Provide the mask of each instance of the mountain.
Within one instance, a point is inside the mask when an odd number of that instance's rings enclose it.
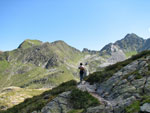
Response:
[[[100,67],[108,66],[108,65],[116,63],[120,61],[122,61],[144,50],[148,50],[150,49],[149,44],[149,39],[146,40],[140,37],[133,33],[129,34],[127,34],[123,39],[119,40],[114,43],[110,43],[103,47],[99,52],[99,54],[100,56],[105,58],[105,62],[100,65]]]
[[[127,34],[123,39],[119,40],[114,43],[111,43],[105,46],[99,51],[89,50],[85,48],[82,52],[70,46],[63,41],[57,41],[50,43],[48,42],[44,43],[38,40],[32,40],[28,39],[22,42],[18,47],[18,48],[12,51],[1,52],[0,55],[0,88],[2,91],[2,88],[11,86],[24,87],[32,88],[53,87],[65,81],[72,79],[78,79],[78,73],[77,68],[79,63],[82,62],[89,65],[86,66],[86,67],[89,73],[95,72],[96,70],[100,70],[104,67],[108,65],[113,64],[117,62],[122,61],[143,50],[149,49],[149,39],[145,40],[135,34],[131,33],[132,34]]]
[[[18,48],[12,51],[7,51],[0,54],[0,89],[4,88],[5,87],[13,86],[33,88],[42,88],[53,87],[65,81],[66,81],[77,78],[77,68],[78,62],[83,56],[83,54],[78,50],[68,45],[64,42],[62,41],[58,41],[50,43],[49,42],[43,43],[41,41],[35,40],[25,40],[24,42],[20,44]]]
[[[119,40],[114,43],[111,43],[103,47],[100,52],[101,55],[106,54],[110,55],[115,51],[119,51],[119,50],[123,52],[127,57],[131,56],[135,54],[144,46],[145,42],[146,41],[142,38],[133,33],[129,34],[127,34],[123,39]]]
[[[122,61],[132,56],[133,55],[134,55],[143,50],[147,50],[146,46],[147,47],[148,47],[148,43],[146,44],[147,41],[133,33],[129,34],[127,34],[123,39],[119,40],[114,43],[110,43],[106,45],[99,51],[90,50],[85,48],[83,49],[82,53],[89,54],[91,55],[86,62],[88,62],[90,66],[90,70],[93,66],[96,70],[99,67],[99,68],[103,67],[116,63],[120,61]],[[90,71],[92,72],[96,71],[93,69]],[[95,65],[92,65],[93,64]]]
[[[136,54],[142,51],[146,50],[150,50],[150,44],[149,46],[150,39],[148,39],[146,40],[133,33],[129,34],[127,34],[123,39],[119,40],[114,43],[110,43],[106,45],[99,51],[90,50],[86,48],[83,49],[82,53],[86,54],[91,55],[86,61],[89,65],[90,72],[93,72],[100,69],[101,68],[124,60],[131,57],[131,56]],[[95,68],[96,70],[93,69]]]
[[[114,43],[111,43],[105,46],[99,51],[89,50],[85,48],[82,52],[70,46],[63,41],[57,41],[50,43],[48,42],[44,43],[38,40],[32,40],[28,39],[22,42],[18,47],[18,48],[12,51],[1,52],[0,55],[0,67],[1,65],[0,74],[0,88],[2,91],[2,88],[11,86],[24,87],[32,88],[53,87],[65,81],[72,79],[77,79],[78,77],[78,73],[77,68],[79,63],[82,62],[88,64],[86,67],[89,73],[95,72],[97,70],[101,70],[101,67],[104,67],[108,65],[113,64],[117,62],[122,61],[137,53],[138,52],[149,48],[149,39],[145,40],[135,34],[131,33],[133,34],[127,34],[123,39],[119,40]]]
[[[32,113],[102,113],[149,113],[150,93],[150,75],[149,77],[150,71],[150,51],[144,51],[124,61],[105,67],[104,70],[90,74],[86,79],[85,77],[86,83],[84,84],[78,84],[73,80],[66,82],[51,90],[47,91],[40,95],[30,99],[26,99],[24,102],[17,105],[11,108],[6,111],[0,111],[3,113],[27,113],[25,112]]]
[[[106,66],[113,69],[110,73],[106,73],[106,76],[112,76],[113,70],[121,69],[120,67],[126,66],[123,61],[122,63],[123,66],[118,65],[114,68],[112,64],[125,60],[135,54],[141,51],[145,50],[150,49],[149,44],[149,39],[145,40],[138,36],[132,33],[127,35],[122,39],[115,42],[116,43],[111,43],[105,46],[99,51],[84,49],[82,52],[70,46],[63,41],[57,41],[50,43],[48,42],[44,43],[38,40],[31,40],[27,39],[20,44],[16,50],[10,51],[1,52],[0,55],[0,109],[6,109],[10,107],[19,103],[20,101],[13,99],[9,100],[7,104],[3,105],[5,99],[7,99],[6,96],[9,95],[16,97],[20,93],[14,93],[12,89],[10,92],[4,92],[4,96],[2,92],[6,89],[10,89],[10,87],[20,87],[22,92],[23,90],[25,91],[21,95],[28,93],[29,87],[31,90],[45,88],[51,88],[55,87],[64,82],[74,79],[79,81],[78,69],[78,65],[81,61],[85,65],[87,73],[92,74],[93,72],[100,71],[100,72],[104,70],[107,72],[105,69]],[[34,96],[31,94],[23,97],[22,101],[27,98]],[[96,82],[100,78],[96,76],[97,77],[93,77]],[[53,95],[55,98],[58,95]],[[108,65],[112,65],[112,67],[108,66]],[[104,76],[100,80],[103,80]],[[18,99],[22,97],[18,96]],[[61,94],[59,92],[60,96],[61,98]],[[63,92],[63,89],[60,90]],[[85,89],[87,88],[82,88]]]
[[[125,36],[126,37],[116,42],[115,41],[115,45],[118,45],[120,48],[121,49],[126,53],[133,51],[134,51],[138,52],[140,48],[142,48],[144,46],[145,40],[142,38],[133,33],[129,34],[128,34]]]

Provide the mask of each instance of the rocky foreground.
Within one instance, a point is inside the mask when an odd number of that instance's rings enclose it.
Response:
[[[83,83],[85,84],[80,84],[77,86],[80,90],[84,91],[88,91],[91,95],[98,99],[101,104],[101,105],[93,107],[90,107],[86,109],[85,113],[150,113],[150,100],[149,96],[150,92],[150,56],[146,56],[134,61],[122,68],[120,70],[113,74],[114,75],[107,80],[108,81],[104,81],[101,83],[96,83],[90,86],[88,82]],[[69,92],[65,92],[59,95],[50,102],[44,107],[42,109],[40,112],[35,111],[32,113],[68,113],[72,109],[71,104],[68,104],[69,101],[70,91]]]

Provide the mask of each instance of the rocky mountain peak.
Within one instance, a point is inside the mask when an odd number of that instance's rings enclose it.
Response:
[[[84,53],[91,54],[96,54],[100,51],[91,50],[87,49],[88,48],[83,48],[82,52]]]
[[[35,46],[43,44],[42,43],[42,42],[38,40],[33,40],[27,39],[25,40],[20,44],[18,48],[25,49]]]
[[[114,44],[119,46],[121,50],[122,49],[125,53],[130,51],[134,51],[138,52],[139,49],[142,48],[145,42],[146,41],[142,38],[133,33],[129,34],[127,34],[124,38],[115,42]]]
[[[125,39],[127,39],[132,38],[130,39],[135,38],[139,38],[139,36],[134,33],[129,33],[131,34],[127,34],[124,38]]]

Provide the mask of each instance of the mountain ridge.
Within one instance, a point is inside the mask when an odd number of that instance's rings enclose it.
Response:
[[[49,87],[59,84],[62,82],[72,79],[75,79],[77,76],[77,72],[75,68],[79,60],[83,57],[82,53],[78,50],[66,44],[65,42],[61,41],[50,43],[49,42],[43,43],[41,41],[29,40],[25,40],[18,48],[12,51],[7,51],[1,54],[0,55],[0,64],[3,68],[0,72],[1,77],[0,82],[1,80],[1,85],[0,89],[4,87],[8,87],[12,85],[22,87],[32,87],[36,88]],[[7,81],[7,85],[5,82],[3,81]],[[31,42],[35,42],[33,43],[31,45]]]
[[[81,62],[86,63],[88,64],[87,68],[89,72],[90,73],[91,73],[104,67],[108,65],[113,64],[117,62],[122,61],[131,56],[137,53],[139,49],[135,49],[137,46],[140,47],[139,44],[142,43],[143,49],[141,50],[150,49],[148,45],[149,39],[145,40],[140,37],[132,33],[133,34],[128,34],[122,39],[113,43],[111,43],[105,46],[99,51],[93,51],[86,49],[85,48],[82,52],[76,48],[72,47],[63,41],[61,40],[56,41],[51,43],[47,42],[44,43],[38,40],[32,40],[28,39],[22,42],[16,50],[3,52],[0,55],[0,64],[3,68],[0,72],[2,78],[1,79],[2,85],[1,83],[1,88],[6,86],[7,88],[11,85],[16,85],[22,87],[30,87],[30,85],[35,88],[37,83],[41,83],[40,87],[44,86],[45,87],[51,86],[53,84],[62,83],[57,81],[52,75],[54,74],[55,76],[59,75],[59,76],[55,78],[62,77],[62,78],[63,79],[59,81],[64,81],[66,75],[67,75],[69,79],[78,78],[78,74],[77,68],[79,63]],[[131,44],[132,48],[129,48],[129,52],[127,57],[127,53],[123,52],[128,50],[128,48],[122,49],[119,45],[123,43],[124,41],[124,45],[128,45],[127,47]],[[20,75],[24,75],[23,78],[27,80],[22,83],[20,83],[22,82],[17,80],[20,79]],[[8,79],[9,83],[7,84],[2,81],[6,81]],[[53,83],[50,85],[46,85],[50,82],[47,81],[51,81]],[[16,84],[13,81],[19,81]],[[37,73],[41,73],[37,76],[36,75]],[[129,42],[133,40],[131,39],[136,39],[132,41],[134,42]],[[49,77],[52,78],[50,77],[54,78],[50,80]],[[5,78],[4,75],[8,75]],[[61,75],[65,75],[64,77],[62,76]],[[31,77],[28,76],[30,75]],[[28,78],[33,78],[31,79]],[[13,80],[12,82],[11,79]]]
[[[117,47],[117,48],[122,50],[125,54],[128,54],[129,51],[129,54],[132,50],[134,52],[133,56],[135,53],[136,52],[140,52],[144,50],[150,49],[149,45],[147,48],[148,42],[150,39],[148,38],[149,39],[145,39],[141,37],[140,37],[134,33],[129,33],[131,34],[128,34],[123,38],[119,40],[118,40],[113,43],[106,44],[103,48],[98,51],[92,50],[85,48],[81,51],[84,53],[85,51],[85,53],[94,54],[100,53],[98,54],[103,55],[103,52],[105,55],[105,51],[108,55],[111,55],[111,47],[113,45]],[[131,53],[130,57],[132,55]],[[108,49],[109,47],[110,49]]]

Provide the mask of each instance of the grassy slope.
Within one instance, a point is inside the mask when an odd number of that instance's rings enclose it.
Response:
[[[129,52],[125,52],[126,57],[128,58],[132,56],[137,54],[137,51],[131,51]]]
[[[4,90],[3,91],[0,95],[0,106],[4,106],[4,110],[5,109],[15,106],[13,105],[16,105],[22,102],[27,98],[31,98],[36,95],[38,95],[44,92],[46,90],[44,89],[26,89],[15,87],[12,87],[8,88]]]
[[[65,58],[66,61],[70,63],[74,63],[73,64],[75,63],[76,64],[84,55],[78,50],[66,44],[65,42],[61,41],[57,41],[53,43],[51,43],[52,47],[51,45],[52,48],[60,58]]]
[[[62,66],[56,69],[57,70],[53,72],[49,72],[49,70],[39,67],[37,67],[31,64],[24,64],[18,63],[14,66],[8,68],[8,63],[6,62],[2,62],[1,65],[3,65],[3,70],[8,70],[10,71],[6,72],[0,76],[0,88],[2,88],[12,86],[26,87],[33,88],[39,88],[46,87],[45,83],[50,84],[50,86],[52,86],[57,85],[61,83],[69,80],[74,79],[74,77],[70,70],[69,70],[64,66]],[[27,69],[25,68],[30,69],[28,68],[32,69],[22,74],[14,74],[13,72],[14,70],[18,70],[22,71]],[[8,75],[8,76],[6,75],[7,73]]]

